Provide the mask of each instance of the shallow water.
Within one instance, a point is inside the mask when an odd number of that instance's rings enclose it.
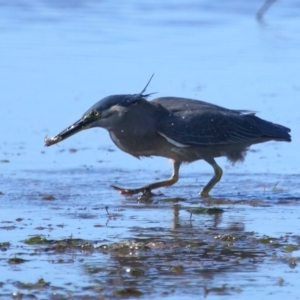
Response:
[[[34,294],[38,299],[132,297],[178,299],[189,297],[257,299],[271,295],[275,300],[287,296],[291,299],[298,299],[298,266],[300,257],[299,216],[300,185],[299,180],[299,81],[300,69],[298,6],[296,1],[274,3],[259,21],[255,16],[262,5],[262,1],[214,3],[210,1],[153,1],[149,3],[137,0],[120,4],[116,1],[30,1],[0,1],[0,66],[2,142],[0,146],[0,198],[1,202],[0,225],[0,294],[2,298],[28,298]],[[200,199],[197,194],[212,176],[211,167],[202,162],[182,166],[180,181],[173,187],[159,190],[157,196],[146,202],[137,196],[123,197],[111,189],[110,185],[134,187],[170,176],[171,167],[165,159],[158,158],[138,160],[116,149],[105,131],[96,129],[80,133],[56,146],[43,148],[44,135],[55,135],[75,121],[97,100],[111,94],[140,92],[154,71],[155,75],[148,89],[160,96],[181,96],[200,99],[231,108],[257,110],[260,117],[288,126],[292,129],[292,143],[268,143],[253,147],[243,164],[231,165],[224,159],[217,159],[224,172],[222,180],[211,192],[212,198]],[[223,209],[221,214],[199,214],[199,207]]]
[[[270,294],[278,298],[287,293],[294,299],[298,296],[298,268],[300,245],[299,226],[300,193],[298,178],[292,175],[260,174],[239,175],[231,174],[214,191],[215,198],[201,199],[196,195],[203,182],[192,174],[183,177],[180,183],[171,188],[160,190],[164,193],[144,202],[135,197],[123,197],[108,187],[126,176],[133,186],[127,171],[98,169],[62,169],[55,171],[22,171],[2,179],[4,193],[1,197],[1,253],[0,266],[4,271],[0,275],[2,286],[1,296],[8,296],[13,292],[29,296],[33,294],[39,298],[52,297],[56,299],[60,296],[67,297],[69,293],[75,298],[92,297],[115,297],[125,294],[131,297],[139,296],[159,298],[163,295],[171,299],[196,295],[227,298],[234,297],[249,298],[254,296],[264,297]],[[197,214],[197,210],[191,215],[190,211],[201,207],[216,207],[224,211],[220,214]],[[133,177],[138,176],[137,184],[151,180],[145,169],[129,173]],[[26,244],[26,240],[39,236],[48,242]],[[46,283],[40,286],[36,282],[42,278]],[[15,262],[15,258],[25,260]],[[158,177],[165,175],[157,172]]]

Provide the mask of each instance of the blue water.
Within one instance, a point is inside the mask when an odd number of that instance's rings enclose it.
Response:
[[[298,81],[300,70],[297,63],[300,55],[298,34],[300,25],[295,9],[296,2],[276,3],[267,11],[262,24],[254,16],[262,4],[260,0],[243,3],[235,1],[219,4],[208,1],[174,1],[145,3],[141,0],[123,4],[116,1],[78,1],[74,3],[66,1],[2,1],[0,13],[1,56],[0,67],[1,100],[2,114],[0,122],[2,130],[1,159],[9,159],[13,168],[42,167],[51,167],[54,160],[61,165],[93,164],[100,160],[112,161],[118,159],[121,167],[135,167],[144,166],[158,168],[162,162],[158,159],[141,162],[123,153],[99,153],[98,147],[115,149],[106,132],[100,129],[91,129],[63,142],[60,146],[44,149],[44,135],[53,136],[76,120],[95,102],[108,95],[122,93],[136,93],[141,91],[154,71],[155,75],[148,89],[149,92],[157,92],[155,96],[180,96],[200,99],[230,108],[257,110],[260,117],[288,126],[292,129],[293,143],[272,143],[256,146],[258,152],[249,154],[246,163],[234,170],[279,173],[299,173],[298,157],[300,112],[298,108],[300,87]],[[88,147],[88,151],[71,155],[58,154],[60,149]],[[198,163],[189,168],[206,171],[212,170],[204,163]]]

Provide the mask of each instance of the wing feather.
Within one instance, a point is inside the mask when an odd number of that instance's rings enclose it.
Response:
[[[255,116],[255,113],[243,110],[231,110],[201,101],[178,98],[159,98],[152,101],[159,104],[165,108],[164,117],[160,116],[158,122],[158,132],[169,139],[182,145],[189,146],[197,145],[200,146],[205,146],[223,144],[237,144],[245,142],[250,143],[262,138],[269,138],[266,132],[270,132],[270,139],[272,139],[271,132],[280,131],[287,128],[261,119]]]

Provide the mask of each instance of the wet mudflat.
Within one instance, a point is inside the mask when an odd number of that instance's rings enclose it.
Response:
[[[300,192],[298,176],[271,174],[228,174],[225,181],[219,184],[213,194],[214,198],[201,198],[196,195],[211,174],[184,174],[178,184],[171,188],[159,190],[156,197],[149,200],[140,199],[136,196],[123,197],[108,187],[112,184],[128,182],[129,186],[139,185],[152,180],[150,172],[143,170],[130,171],[120,170],[90,169],[82,167],[77,169],[63,169],[52,171],[31,170],[18,172],[3,179],[1,202],[0,244],[1,248],[0,268],[5,271],[0,273],[1,297],[21,299],[83,299],[128,298],[179,299],[185,296],[193,296],[225,299],[234,297],[243,299],[287,294],[295,300],[298,296],[298,288],[300,252]],[[161,178],[168,175],[159,171],[156,175]]]

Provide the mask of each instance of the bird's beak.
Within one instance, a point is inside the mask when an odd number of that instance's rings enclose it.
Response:
[[[84,129],[89,128],[91,121],[87,118],[84,117],[82,118],[70,126],[57,135],[51,138],[47,138],[47,135],[44,140],[45,144],[45,146],[50,146],[56,144],[69,137],[79,132]]]

